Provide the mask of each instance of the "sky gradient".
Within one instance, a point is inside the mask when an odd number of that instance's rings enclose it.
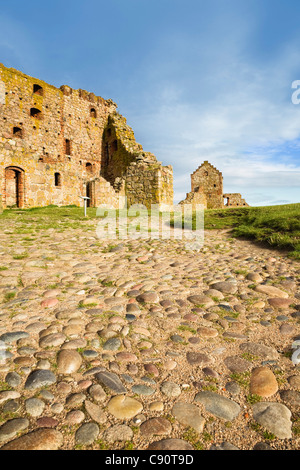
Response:
[[[44,3],[33,0],[17,0],[0,5],[0,62],[58,87],[65,84],[77,89],[85,89],[105,98],[112,98],[135,132],[136,140],[148,151],[154,153],[159,161],[173,166],[175,202],[179,202],[190,189],[190,175],[204,160],[208,160],[222,172],[224,177],[224,192],[240,192],[250,205],[266,205],[300,202],[300,105],[292,103],[292,83],[300,78],[300,0],[136,0],[54,0]]]

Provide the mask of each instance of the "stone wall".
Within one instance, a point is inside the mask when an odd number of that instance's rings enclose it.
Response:
[[[143,204],[148,208],[150,208],[152,204],[157,204],[162,208],[165,206],[173,206],[173,175],[172,168],[168,167],[163,167],[158,163],[149,163],[140,161],[138,162],[133,162],[127,169],[126,175],[125,192],[127,199],[128,206],[137,203]]]
[[[191,186],[192,192],[202,192],[205,194],[207,202],[207,209],[215,209],[223,207],[223,178],[222,173],[207,161],[205,161],[191,176]]]
[[[208,209],[221,209],[225,207],[230,207],[249,206],[239,193],[231,193],[223,194],[223,178],[222,173],[207,161],[205,161],[191,176],[191,192],[187,194],[186,199],[179,204],[201,204]],[[224,198],[228,200],[224,206]]]
[[[127,176],[130,202],[144,202],[149,198],[157,203],[173,199],[173,186],[157,183],[159,173],[168,175],[168,180],[172,180],[172,169],[165,169],[152,154],[144,152],[141,145],[136,143],[132,129],[126,124],[126,119],[116,112],[116,104],[111,100],[107,100],[81,89],[75,90],[66,85],[57,88],[13,69],[7,69],[0,63],[0,179],[3,207],[11,206],[28,207],[33,206],[81,204],[80,195],[91,196],[90,205],[96,205],[105,201],[117,205],[118,195],[125,196]],[[138,170],[132,171],[136,176],[139,172],[139,188],[133,188],[130,166],[134,164],[138,165]],[[154,165],[152,175],[150,163]]]
[[[199,191],[194,192],[192,191],[188,193],[187,192],[186,198],[185,200],[180,202],[179,204],[181,205],[188,204],[192,205],[192,206],[194,209],[196,205],[200,205],[204,207],[204,209],[207,209],[207,200],[206,196],[203,192]]]
[[[227,193],[223,195],[224,199],[227,199],[227,201],[225,201],[225,207],[240,207],[249,206],[245,200],[246,199],[243,199],[240,193]]]

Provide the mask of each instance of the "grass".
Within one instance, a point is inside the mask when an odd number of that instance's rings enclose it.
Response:
[[[88,208],[87,213],[87,217],[84,217],[83,208],[72,205],[59,207],[54,205],[50,205],[45,207],[35,207],[27,209],[6,209],[0,216],[0,223],[11,221],[15,223],[15,227],[11,227],[11,233],[26,234],[34,235],[37,232],[43,230],[54,229],[60,232],[72,228],[76,229],[81,228],[88,229],[85,222],[90,219],[96,219],[96,208]],[[31,240],[30,237],[26,237],[27,239]]]
[[[220,210],[209,210],[205,212],[205,229],[212,229],[218,228],[223,229],[227,228],[232,229],[232,235],[235,237],[242,237],[260,242],[265,242],[271,246],[278,248],[289,249],[289,256],[300,260],[300,204],[290,204],[288,205],[258,207],[236,208]]]
[[[27,258],[28,256],[28,254],[26,253],[22,253],[24,254],[17,255],[13,255],[13,259],[17,260],[21,260]]]
[[[15,298],[16,294],[15,292],[7,292],[9,293],[5,293],[4,297],[4,301],[7,302],[8,302],[13,299]]]
[[[204,215],[204,224],[205,230],[216,229],[228,229],[231,233],[231,237],[241,237],[253,240],[259,242],[263,242],[273,247],[281,249],[288,249],[290,257],[300,259],[300,203],[284,205],[259,207],[227,208],[215,210],[205,210]],[[195,229],[196,221],[196,216],[195,212],[186,223],[185,227]],[[172,225],[178,227],[183,225],[180,217],[171,221]],[[242,271],[241,274],[247,274]]]
[[[202,441],[198,438],[200,437],[198,433],[193,429],[191,428],[187,428],[187,430],[183,433],[182,438],[190,443],[194,448],[194,450],[204,450],[205,448],[203,441]],[[204,440],[211,440],[209,439],[205,439],[204,437]]]
[[[300,204],[259,207],[227,208],[216,210],[206,210],[204,214],[204,224],[206,230],[215,229],[230,229],[232,237],[241,237],[264,243],[276,248],[288,249],[290,257],[300,259]],[[83,208],[74,205],[58,207],[54,205],[43,207],[36,207],[28,209],[6,209],[0,216],[0,223],[13,222],[10,228],[10,233],[28,234],[33,235],[42,230],[54,229],[60,232],[69,229],[75,229],[94,230],[87,222],[99,219],[96,208],[88,208],[86,219],[83,213]],[[187,225],[194,226],[196,219],[194,213]],[[182,222],[172,219],[170,225],[177,226]],[[105,249],[109,251],[114,247],[110,245]],[[26,237],[28,241],[31,237]]]
[[[234,373],[230,374],[230,378],[234,381],[238,383],[240,386],[244,387],[248,387],[250,382],[250,372],[246,371],[247,372],[239,373]]]
[[[256,394],[249,394],[246,398],[247,402],[251,404],[254,404],[260,402],[262,399],[262,397]]]

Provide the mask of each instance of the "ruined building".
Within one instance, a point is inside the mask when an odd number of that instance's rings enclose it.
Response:
[[[98,206],[105,203],[118,207],[119,196],[127,197],[128,204],[141,203],[148,207],[152,204],[173,205],[173,174],[171,166],[162,166],[153,154],[144,152],[142,146],[136,142],[133,131],[126,123],[126,119],[116,112],[116,104],[81,89],[75,90],[67,86],[55,87],[13,69],[9,69],[0,64],[0,178],[3,208],[15,206],[22,208],[35,206],[81,204],[80,196],[89,196],[89,206]]]
[[[238,207],[249,206],[239,193],[223,193],[223,174],[207,161],[203,161],[205,162],[195,170],[191,176],[191,192],[187,194],[186,199],[179,204],[201,204],[208,209],[218,209],[226,207]]]

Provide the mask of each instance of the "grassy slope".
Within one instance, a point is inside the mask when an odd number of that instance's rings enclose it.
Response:
[[[290,250],[290,256],[300,260],[300,204],[291,204],[287,205],[263,207],[229,208],[218,210],[209,210],[205,211],[205,229],[232,229],[232,235],[237,237],[241,236],[258,241],[266,242],[272,246],[280,248],[286,248]],[[66,206],[62,207],[52,206],[41,208],[35,208],[24,210],[5,210],[0,216],[0,223],[9,220],[15,221],[14,231],[17,233],[30,233],[51,228],[61,231],[71,228],[81,228],[84,230],[93,230],[92,226],[87,228],[87,221],[96,217],[96,208],[88,208],[88,217],[86,220],[83,215],[83,209],[75,206]]]
[[[291,249],[290,256],[295,258],[300,259],[300,204],[291,204],[287,205],[263,207],[231,208],[220,210],[209,210],[205,212],[205,229],[228,228],[232,228],[232,236],[241,236],[258,241],[265,242],[275,247]]]

